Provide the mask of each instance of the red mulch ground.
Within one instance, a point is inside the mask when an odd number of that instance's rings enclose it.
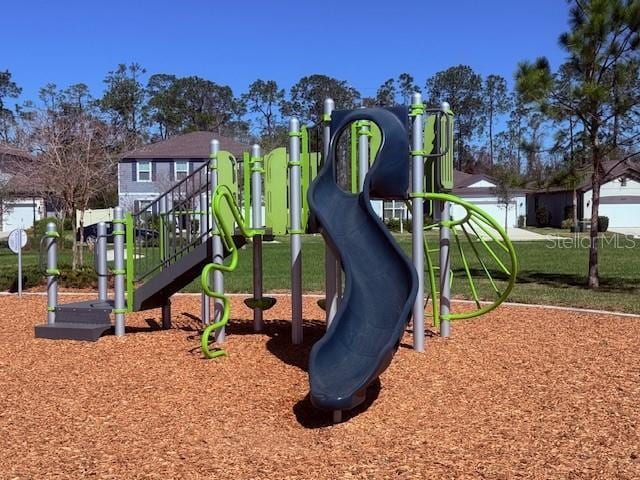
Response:
[[[640,479],[640,320],[526,308],[504,307],[484,318],[455,323],[452,340],[430,339],[425,355],[402,347],[370,397],[378,397],[342,424],[331,426],[329,416],[314,411],[307,398],[306,359],[311,343],[322,334],[322,322],[308,322],[304,347],[292,347],[289,341],[288,302],[282,299],[267,315],[267,333],[252,335],[248,321],[234,321],[229,329],[228,358],[204,361],[199,351],[197,296],[179,296],[174,299],[174,329],[158,331],[159,311],[128,315],[129,333],[124,338],[106,337],[95,343],[33,339],[33,325],[44,320],[45,297],[0,298],[0,478],[42,479],[47,478],[234,478],[238,479],[447,478],[604,478]],[[305,315],[310,320],[323,318],[313,299],[305,301]],[[234,318],[249,318],[249,313],[235,297]]]

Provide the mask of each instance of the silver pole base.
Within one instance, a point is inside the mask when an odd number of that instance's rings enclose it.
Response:
[[[450,337],[451,333],[450,321],[446,320],[441,320],[440,325],[440,335],[442,338],[446,338]]]
[[[334,424],[341,423],[342,421],[342,411],[340,410],[334,410],[332,413],[332,420]]]

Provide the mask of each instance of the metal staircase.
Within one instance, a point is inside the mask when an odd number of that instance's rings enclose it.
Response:
[[[170,297],[200,276],[203,269],[212,260],[213,250],[211,217],[208,212],[211,201],[211,185],[208,165],[206,163],[152,201],[126,216],[126,286],[127,310],[131,312],[163,307],[168,303]],[[36,326],[36,337],[54,339],[69,339],[95,341],[112,327],[110,316],[114,307],[113,301],[92,300],[59,305],[55,309],[56,323]],[[246,243],[243,235],[233,235],[234,246],[238,248]],[[225,258],[229,253],[229,249],[225,248]]]

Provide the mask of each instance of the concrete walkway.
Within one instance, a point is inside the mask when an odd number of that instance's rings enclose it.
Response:
[[[620,234],[630,236],[634,238],[640,238],[640,227],[612,227],[614,228],[609,228],[610,233],[611,232]]]
[[[507,234],[512,241],[540,241],[561,238],[553,235],[544,235],[530,231],[525,229],[513,227],[509,227],[507,230]]]
[[[544,235],[537,233],[524,229],[513,227],[509,227],[507,230],[507,234],[511,241],[537,241],[554,240],[560,238],[552,235]],[[476,228],[476,230],[484,240],[491,240],[491,238],[479,228]],[[497,231],[496,234],[497,237]]]

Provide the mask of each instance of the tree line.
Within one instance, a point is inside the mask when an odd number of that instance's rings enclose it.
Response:
[[[413,92],[424,91],[426,105],[435,106],[447,100],[456,114],[456,144],[458,168],[470,171],[489,167],[509,154],[524,152],[521,146],[526,140],[524,133],[531,123],[514,92],[509,90],[506,79],[496,74],[483,77],[467,65],[452,66],[418,83],[410,73],[404,73],[386,80],[378,87],[374,96],[365,96],[347,81],[320,74],[301,77],[287,92],[274,80],[257,79],[249,85],[246,92],[236,95],[230,87],[198,76],[179,77],[173,74],[160,73],[148,75],[144,67],[136,63],[119,65],[105,75],[103,95],[94,99],[87,84],[79,83],[62,89],[51,83],[41,88],[36,101],[26,100],[11,109],[6,106],[8,99],[17,99],[22,92],[9,71],[0,72],[0,141],[28,146],[33,119],[43,112],[57,115],[71,109],[93,117],[110,128],[122,144],[128,147],[199,130],[210,131],[248,141],[258,141],[266,145],[275,145],[286,140],[286,122],[288,117],[296,115],[305,123],[312,124],[321,119],[323,99],[332,97],[338,108],[355,108],[359,106],[389,106],[409,104]]]
[[[37,101],[26,100],[9,109],[8,101],[19,99],[21,91],[9,71],[0,72],[0,141],[28,148],[41,159],[27,169],[30,178],[39,180],[43,191],[51,192],[68,213],[90,206],[115,189],[115,167],[118,154],[141,144],[202,129],[249,142],[259,141],[266,150],[287,143],[286,119],[294,114],[309,125],[321,118],[323,99],[333,97],[338,108],[408,104],[413,92],[423,91],[426,105],[434,107],[447,100],[455,114],[455,160],[457,169],[469,172],[487,172],[497,178],[499,195],[507,200],[516,187],[544,188],[558,184],[574,190],[573,220],[578,221],[575,189],[587,173],[593,187],[589,286],[598,287],[597,254],[597,221],[600,186],[607,173],[605,165],[636,158],[640,141],[640,0],[570,0],[569,30],[558,38],[566,59],[554,72],[546,57],[521,62],[515,68],[513,89],[504,77],[493,73],[484,77],[467,65],[454,65],[419,82],[408,72],[386,79],[372,96],[365,96],[347,81],[320,74],[303,76],[287,91],[274,80],[256,79],[244,93],[236,94],[230,87],[202,77],[157,73],[150,75],[137,63],[121,64],[105,75],[103,95],[94,99],[87,85],[80,83],[62,89],[50,83],[41,89]],[[90,187],[100,177],[99,190]],[[79,172],[69,180],[67,171]]]

